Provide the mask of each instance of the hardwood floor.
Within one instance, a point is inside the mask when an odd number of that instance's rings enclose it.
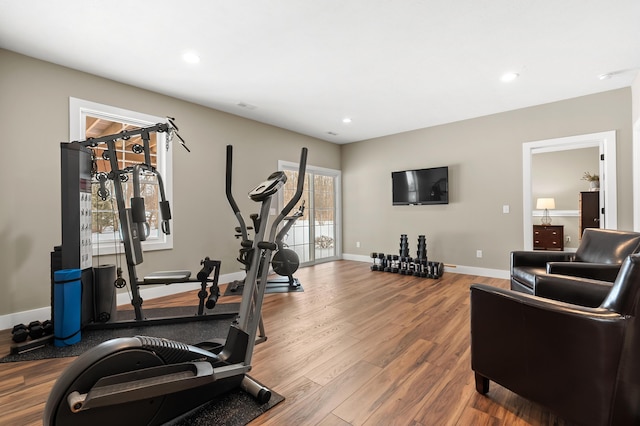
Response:
[[[254,421],[251,425],[496,425],[568,425],[562,419],[492,382],[490,392],[484,397],[475,391],[473,374],[470,367],[469,285],[478,282],[503,287],[509,286],[506,280],[448,273],[438,280],[411,277],[388,273],[370,272],[367,262],[339,261],[301,269],[296,274],[306,291],[300,293],[266,295],[263,312],[268,341],[255,347],[252,376],[286,397],[285,401]],[[61,372],[73,359],[67,358],[40,361],[0,364],[0,425],[40,425],[45,402],[52,385]],[[8,330],[0,333],[0,353],[8,353],[11,335]],[[196,297],[192,292],[171,299],[170,304],[192,304]],[[166,305],[168,300],[155,299],[145,302],[145,306]],[[232,301],[222,297],[221,302]]]

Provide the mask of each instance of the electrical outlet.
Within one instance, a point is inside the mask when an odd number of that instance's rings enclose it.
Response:
[[[476,256],[477,258],[481,258],[483,257],[483,253],[482,250],[477,250],[476,252]]]
[[[358,240],[356,243],[356,247],[359,248],[360,248],[361,244]]]
[[[503,205],[503,214],[507,214],[510,213],[510,206],[508,205]]]

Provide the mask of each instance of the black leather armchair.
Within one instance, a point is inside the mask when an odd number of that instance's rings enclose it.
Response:
[[[489,393],[489,382],[493,381],[526,398],[545,406],[566,420],[585,425],[640,425],[640,288],[640,255],[634,254],[625,260],[615,281],[599,307],[586,307],[479,284],[471,285],[471,356],[477,391],[483,394]]]
[[[511,289],[530,294],[535,294],[535,277],[544,273],[568,275],[589,278],[602,281],[614,282],[623,260],[629,255],[640,251],[640,233],[634,232],[592,228],[588,228],[584,231],[581,243],[575,253],[564,251],[559,252],[549,251],[515,251],[511,253],[510,265]]]

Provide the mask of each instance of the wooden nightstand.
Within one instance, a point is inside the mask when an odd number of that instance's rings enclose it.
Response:
[[[564,250],[564,225],[533,225],[533,245],[534,250]]]

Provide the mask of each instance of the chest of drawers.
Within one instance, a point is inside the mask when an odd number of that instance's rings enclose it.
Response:
[[[533,242],[534,250],[564,250],[564,225],[533,225]]]

